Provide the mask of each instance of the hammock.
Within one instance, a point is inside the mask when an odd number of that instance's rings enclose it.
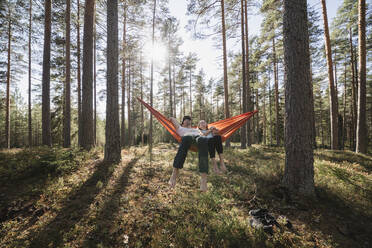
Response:
[[[226,119],[218,121],[213,123],[210,123],[207,125],[216,127],[219,131],[219,136],[220,134],[223,142],[227,139],[238,129],[256,113],[259,111],[257,110],[245,113]],[[172,122],[167,118],[148,104],[141,99],[137,98],[155,117],[168,131],[178,142],[181,142],[181,136],[178,135],[174,126]],[[196,151],[196,148],[190,150]]]

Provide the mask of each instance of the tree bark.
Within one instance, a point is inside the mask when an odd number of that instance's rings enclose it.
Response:
[[[66,3],[66,20],[65,18],[66,24],[66,53],[65,57],[66,59],[65,66],[66,70],[65,87],[65,106],[63,129],[63,139],[64,137],[63,146],[66,148],[71,146],[71,140],[70,136],[71,130],[71,103],[70,99],[71,89],[70,83],[71,79],[70,68],[71,68],[70,63],[70,15],[71,11],[70,0],[67,0]]]
[[[224,93],[225,99],[224,97],[225,113],[225,117],[226,119],[230,117],[229,105],[228,92],[228,85],[227,66],[227,57],[226,38],[225,18],[225,13],[224,0],[220,0],[221,4],[221,12],[222,32],[223,52],[223,59],[224,79]],[[228,148],[230,145],[230,141],[231,140],[227,139],[225,144]]]
[[[284,64],[286,76],[285,83],[285,149],[286,155],[283,182],[284,185],[291,193],[314,197],[314,178],[312,137],[311,114],[311,103],[310,70],[309,37],[308,33],[307,14],[307,0],[284,0],[283,34],[284,38]]]
[[[338,149],[338,114],[337,97],[334,84],[333,70],[332,61],[332,56],[330,40],[329,33],[327,16],[327,12],[325,0],[321,0],[323,14],[324,26],[325,43],[326,51],[327,62],[329,82],[330,109],[331,133],[331,149]]]
[[[153,117],[151,113],[150,115],[150,119],[149,138],[149,145],[150,161],[152,161],[152,157],[153,135]],[[151,63],[151,67],[150,86],[150,105],[152,108],[153,104],[153,68],[154,60],[153,62],[153,57],[152,55]],[[154,0],[153,16],[152,21],[152,47],[154,47],[155,31],[155,25],[156,7],[156,0]]]
[[[352,37],[352,31],[350,27],[349,32],[350,52],[351,63],[352,79],[352,102],[351,100],[352,108],[352,137],[351,135],[352,143],[352,149],[354,150],[356,146],[356,141],[355,136],[356,136],[357,116],[357,98],[356,94],[357,90],[356,87],[358,79],[355,75],[356,74],[355,69],[356,71],[354,60],[354,51]]]
[[[82,81],[83,85],[82,96],[82,139],[81,146],[86,150],[90,150],[94,145],[93,120],[93,33],[94,11],[95,0],[86,0],[85,4],[84,25],[83,52],[83,70]]]
[[[143,147],[144,143],[144,113],[143,104],[139,104],[141,105],[141,144]],[[141,86],[140,90],[140,96],[142,100],[143,98],[143,78],[142,65],[143,67],[142,60],[142,52],[140,55],[140,82]]]
[[[29,3],[29,28],[28,47],[28,146],[32,148],[32,112],[31,93],[32,93],[31,86],[32,88],[31,79],[31,68],[32,64],[31,51],[31,46],[32,26],[32,0],[30,0]]]
[[[10,146],[10,76],[11,70],[10,72],[11,64],[10,66],[11,60],[11,39],[12,41],[11,32],[11,8],[9,3],[8,6],[8,15],[9,13],[8,20],[8,49],[7,72],[7,77],[6,96],[6,120],[5,124],[6,142],[6,146],[9,150]]]
[[[276,145],[278,146],[280,145],[279,134],[279,96],[278,83],[277,64],[276,57],[275,36],[272,41],[273,45],[273,58],[274,76],[275,94],[275,106],[276,122],[275,126],[276,138]]]
[[[244,0],[241,0],[241,33],[242,53],[242,88],[243,102],[242,106],[243,110],[243,114],[247,112],[247,99],[246,92],[247,94],[246,83],[246,65],[245,42],[245,37],[244,22],[248,22],[247,21],[244,17]],[[246,140],[247,134],[246,129],[246,125],[243,125],[241,129],[241,148],[244,149],[246,148]]]
[[[358,100],[357,120],[356,141],[356,153],[367,153],[367,137],[366,114],[366,19],[366,5],[365,0],[358,0],[358,19],[359,49],[359,69]]]
[[[189,96],[190,102],[189,100],[190,115],[192,118],[192,70],[190,66],[189,76],[190,74],[189,83]]]
[[[118,4],[117,0],[107,1],[107,31],[109,35],[107,37],[107,87],[106,110],[106,139],[104,160],[108,162],[119,162],[121,159],[120,134],[119,115],[118,81]]]
[[[94,113],[94,117],[93,115],[94,121],[93,131],[94,135],[94,145],[98,144],[97,143],[97,134],[96,136],[97,130],[97,107],[96,94],[97,96],[96,87],[96,78],[97,74],[96,69],[96,42],[97,44],[96,35],[96,7],[95,5],[94,12],[94,19],[93,24],[94,22],[93,31],[93,42],[94,46],[93,53],[93,93]]]
[[[127,136],[128,141],[128,145],[130,146],[132,145],[131,141],[132,135],[132,130],[131,109],[131,59],[128,59],[128,73],[127,90],[127,107],[128,111],[127,115],[128,123],[128,138]]]
[[[79,0],[77,0],[77,82],[78,102],[78,144],[79,148],[81,146],[82,136],[82,121],[81,114],[82,116],[81,109],[82,106],[81,101],[81,56],[80,51],[81,53],[80,44],[80,4]]]
[[[249,52],[249,38],[248,19],[248,15],[247,0],[244,0],[245,29],[245,37],[246,63],[245,61],[246,69],[246,92],[247,90],[246,97],[246,101],[247,111],[252,111],[251,95],[250,86],[250,81]],[[251,138],[251,120],[248,120],[246,126],[247,132],[246,130],[247,142],[247,146],[251,146],[252,143]]]
[[[45,12],[44,35],[44,44],[43,61],[42,84],[42,144],[50,147],[52,143],[51,138],[51,126],[50,103],[50,57],[51,35],[51,0],[45,0]]]
[[[126,142],[125,141],[125,91],[126,71],[126,59],[125,55],[126,49],[126,32],[127,12],[127,8],[126,4],[124,4],[123,23],[123,31],[122,52],[122,71],[121,92],[121,146],[124,147]]]

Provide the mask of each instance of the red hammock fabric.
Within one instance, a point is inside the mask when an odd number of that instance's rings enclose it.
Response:
[[[224,141],[228,138],[247,121],[259,110],[255,110],[256,111],[244,113],[230,118],[218,121],[213,123],[210,123],[207,125],[216,127],[218,129],[223,141]],[[181,142],[181,136],[178,135],[174,126],[172,122],[163,115],[153,108],[148,104],[141,99],[137,98],[158,120],[170,133],[178,142]]]

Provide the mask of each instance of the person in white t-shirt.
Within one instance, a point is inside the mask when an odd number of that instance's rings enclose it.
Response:
[[[180,169],[182,169],[189,149],[193,144],[198,146],[198,158],[199,172],[201,173],[200,190],[204,192],[207,191],[207,185],[208,163],[208,138],[202,135],[202,133],[197,129],[191,127],[192,121],[190,116],[184,116],[181,125],[175,118],[171,117],[170,119],[176,129],[176,131],[182,138],[176,155],[174,159],[173,166],[173,172],[169,182],[170,187],[174,188],[176,184],[176,180]]]
[[[219,134],[218,129],[212,126],[208,127],[208,123],[204,120],[200,120],[198,125],[198,129],[202,132],[204,136],[209,138],[208,142],[209,152],[210,157],[212,161],[213,169],[215,173],[219,174],[221,169],[222,172],[226,173],[227,170],[224,163],[223,153],[222,138]],[[218,154],[220,159],[220,170],[217,165],[217,163],[215,157],[215,152],[216,150]]]

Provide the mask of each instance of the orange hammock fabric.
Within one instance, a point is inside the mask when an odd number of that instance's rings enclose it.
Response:
[[[216,127],[218,129],[223,141],[224,141],[228,138],[247,121],[259,110],[255,110],[256,111],[244,113],[230,118],[218,121],[213,123],[210,123],[207,125]],[[155,117],[170,133],[178,142],[181,142],[181,136],[178,135],[174,126],[172,122],[167,118],[141,99],[137,98]]]

